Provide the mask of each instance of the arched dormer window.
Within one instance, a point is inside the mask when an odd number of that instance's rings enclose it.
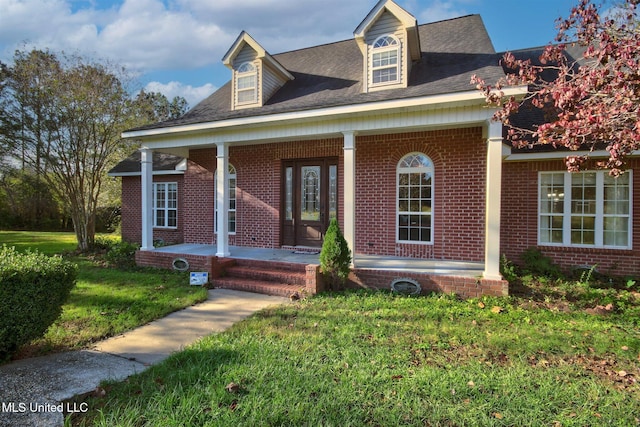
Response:
[[[400,43],[393,35],[385,35],[376,39],[372,46],[371,65],[371,81],[373,85],[379,85],[399,82],[400,74],[399,63],[400,65]]]
[[[257,70],[255,65],[249,62],[245,62],[240,65],[236,71],[237,84],[236,88],[237,104],[245,104],[257,102]]]
[[[433,243],[433,187],[434,167],[430,158],[421,153],[410,153],[403,157],[398,164],[397,169],[397,241],[409,243]]]

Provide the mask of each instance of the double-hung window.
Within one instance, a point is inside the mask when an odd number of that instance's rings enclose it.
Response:
[[[632,172],[629,171],[617,178],[610,176],[607,171],[588,171],[579,173],[557,172],[540,172],[539,177],[539,244],[547,245],[611,248],[627,249],[631,247],[631,237],[632,219],[631,180]]]
[[[153,183],[153,226],[160,228],[177,228],[177,215],[178,205],[177,200],[178,196],[177,183],[173,182],[169,182],[165,183]]]
[[[254,103],[257,99],[257,75],[256,68],[252,63],[246,62],[239,66],[236,72],[237,74],[237,85],[236,89],[237,95],[237,100],[238,104]]]
[[[371,80],[373,85],[395,83],[399,81],[399,68],[400,44],[396,38],[390,35],[386,35],[379,38],[375,41],[372,48],[371,65]]]

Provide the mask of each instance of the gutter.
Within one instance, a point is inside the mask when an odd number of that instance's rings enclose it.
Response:
[[[462,103],[471,101],[484,102],[485,96],[476,90],[449,94],[433,95],[415,98],[374,102],[362,104],[341,106],[257,116],[239,118],[177,126],[135,131],[126,131],[121,134],[122,138],[141,138],[153,136],[200,132],[210,130],[238,127],[296,120],[315,119],[325,117],[372,112],[376,111],[429,106],[444,104]],[[527,92],[527,85],[507,88],[503,90],[505,97],[516,96],[524,96]]]

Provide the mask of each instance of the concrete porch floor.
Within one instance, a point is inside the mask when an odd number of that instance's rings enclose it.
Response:
[[[355,254],[354,262],[356,269],[366,269],[401,272],[411,272],[427,274],[477,278],[483,274],[484,264],[480,262],[451,261],[383,256]],[[232,246],[229,249],[230,254],[228,258],[261,260],[308,264],[319,264],[319,248],[317,253],[312,253],[287,249],[256,248]],[[184,243],[156,248],[153,252],[190,255],[212,256],[216,255],[216,246],[212,245]]]

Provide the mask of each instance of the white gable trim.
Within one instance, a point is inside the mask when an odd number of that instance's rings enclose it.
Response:
[[[366,55],[366,47],[365,38],[366,34],[369,30],[386,10],[397,18],[406,32],[406,43],[408,51],[412,60],[418,60],[421,55],[420,38],[419,38],[417,22],[416,18],[404,9],[391,0],[380,0],[376,5],[369,13],[361,23],[354,31],[354,37],[363,54]]]
[[[358,27],[354,31],[354,36],[357,38],[363,38],[369,29],[386,10],[393,14],[403,25],[405,28],[417,26],[417,21],[415,17],[391,0],[380,0],[376,5],[369,13]]]
[[[285,79],[292,80],[295,78],[276,60],[252,37],[245,31],[242,31],[234,43],[224,56],[222,60],[224,65],[232,69],[233,61],[240,51],[241,51],[245,44],[251,47],[256,53],[256,58],[266,62]]]

